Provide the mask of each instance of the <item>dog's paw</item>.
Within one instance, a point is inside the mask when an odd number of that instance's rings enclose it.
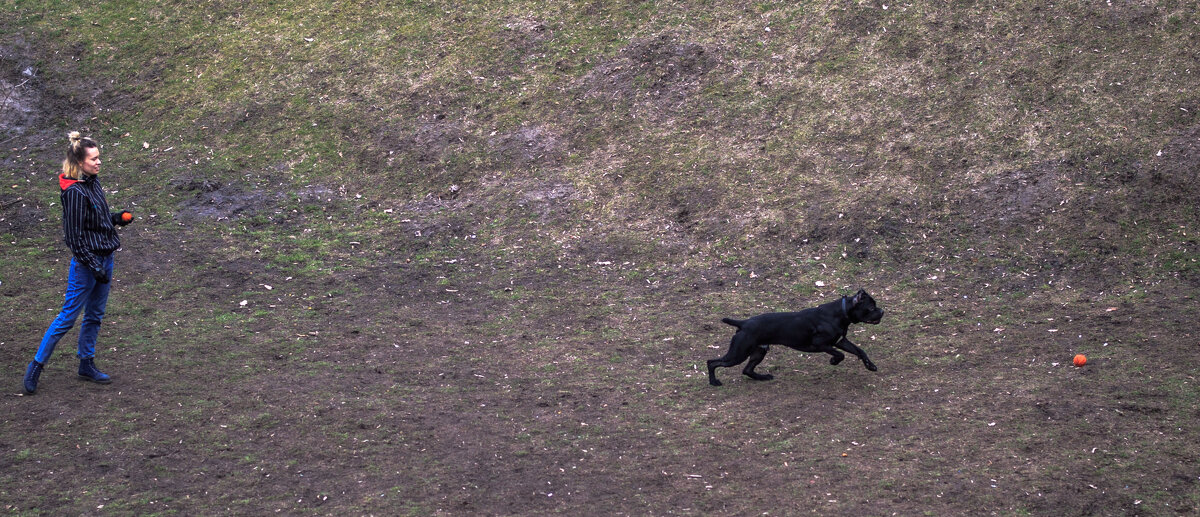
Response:
[[[722,386],[722,382],[716,379],[709,379],[709,384],[713,386]]]
[[[869,361],[865,361],[864,364],[866,368],[870,371],[874,372],[878,370],[877,366],[873,363]]]
[[[844,356],[834,356],[830,358],[830,364],[833,365],[837,365],[844,360]]]

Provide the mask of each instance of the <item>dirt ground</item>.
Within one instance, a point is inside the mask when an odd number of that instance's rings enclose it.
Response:
[[[726,368],[723,388],[707,385],[703,361],[721,355],[731,332],[719,318],[810,306],[850,292],[854,286],[830,286],[804,297],[788,293],[790,278],[751,275],[668,246],[660,262],[637,266],[639,255],[597,235],[567,250],[533,244],[522,250],[475,245],[446,249],[429,261],[402,256],[302,279],[278,278],[258,260],[216,260],[202,235],[147,224],[127,230],[99,361],[116,381],[105,387],[74,380],[71,335],[61,344],[35,397],[19,394],[19,375],[51,313],[66,254],[47,244],[59,262],[4,279],[4,355],[12,383],[0,418],[4,508],[7,513],[148,514],[302,514],[523,515],[556,513],[657,514],[951,514],[1186,515],[1198,512],[1196,353],[1194,284],[1167,281],[1119,296],[1101,293],[1113,284],[1076,275],[1064,289],[984,285],[970,275],[867,271],[861,281],[889,312],[880,326],[854,329],[852,336],[881,368],[873,374],[852,359],[832,368],[825,358],[778,349],[759,367],[777,379],[756,383]],[[53,234],[52,217],[48,219],[11,235]],[[413,249],[411,233],[371,247]],[[455,226],[452,221],[427,221],[426,234]],[[1069,364],[1077,352],[1090,357],[1082,369]]]
[[[713,190],[681,188],[614,217],[556,166],[572,149],[552,124],[534,124],[478,144],[515,163],[540,167],[538,176],[482,180],[413,201],[344,192],[344,186],[315,184],[280,189],[236,181],[165,174],[153,189],[112,172],[113,207],[138,206],[139,220],[125,230],[97,361],[115,382],[102,387],[75,379],[74,332],[60,343],[34,396],[23,395],[19,378],[60,302],[69,253],[62,246],[52,171],[59,158],[55,118],[77,108],[45,88],[32,90],[6,122],[1,190],[0,367],[0,514],[20,515],[1200,515],[1200,404],[1196,268],[1172,270],[1164,261],[1196,262],[1194,215],[1194,200],[1199,128],[1182,131],[1155,157],[1070,204],[1057,194],[1088,175],[1082,164],[1050,159],[946,195],[936,209],[891,204],[842,215],[819,197],[789,229],[738,223],[740,214],[715,214]],[[806,308],[863,288],[888,312],[879,326],[854,326],[849,337],[869,354],[880,370],[777,347],[759,368],[776,379],[760,383],[722,368],[723,387],[708,385],[704,361],[722,355],[732,333],[720,318]],[[651,76],[652,102],[674,107],[715,64],[701,47],[665,38],[641,41],[582,81],[585,94],[602,97],[637,76]],[[419,147],[433,163],[465,143],[456,127],[433,119],[394,145]],[[1145,242],[1152,253],[1130,251],[1143,235],[1119,215],[1145,212],[1144,224],[1178,231]],[[0,92],[22,81],[19,67],[0,81]],[[1087,354],[1087,366],[1072,366],[1075,354]]]

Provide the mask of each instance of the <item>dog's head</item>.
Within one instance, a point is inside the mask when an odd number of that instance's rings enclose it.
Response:
[[[847,313],[852,322],[874,324],[879,324],[885,312],[877,306],[875,301],[864,289],[860,289],[853,297],[847,299]]]

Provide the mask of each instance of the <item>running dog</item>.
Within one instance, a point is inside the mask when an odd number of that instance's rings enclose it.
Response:
[[[709,383],[714,386],[722,385],[715,375],[716,367],[733,367],[749,359],[742,373],[754,380],[771,380],[773,375],[754,373],[755,367],[763,360],[772,345],[782,345],[804,352],[823,352],[831,355],[830,364],[837,365],[846,357],[840,350],[848,352],[860,358],[868,371],[877,371],[877,367],[860,348],[849,341],[846,337],[849,326],[855,323],[879,324],[885,312],[876,306],[875,300],[861,288],[855,295],[797,312],[767,313],[744,320],[724,318],[723,322],[738,328],[732,339],[728,350],[722,358],[707,360]]]

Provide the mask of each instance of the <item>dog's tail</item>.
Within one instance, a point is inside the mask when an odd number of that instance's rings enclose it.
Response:
[[[740,329],[745,321],[746,320],[737,320],[730,318],[722,318],[722,322]]]

